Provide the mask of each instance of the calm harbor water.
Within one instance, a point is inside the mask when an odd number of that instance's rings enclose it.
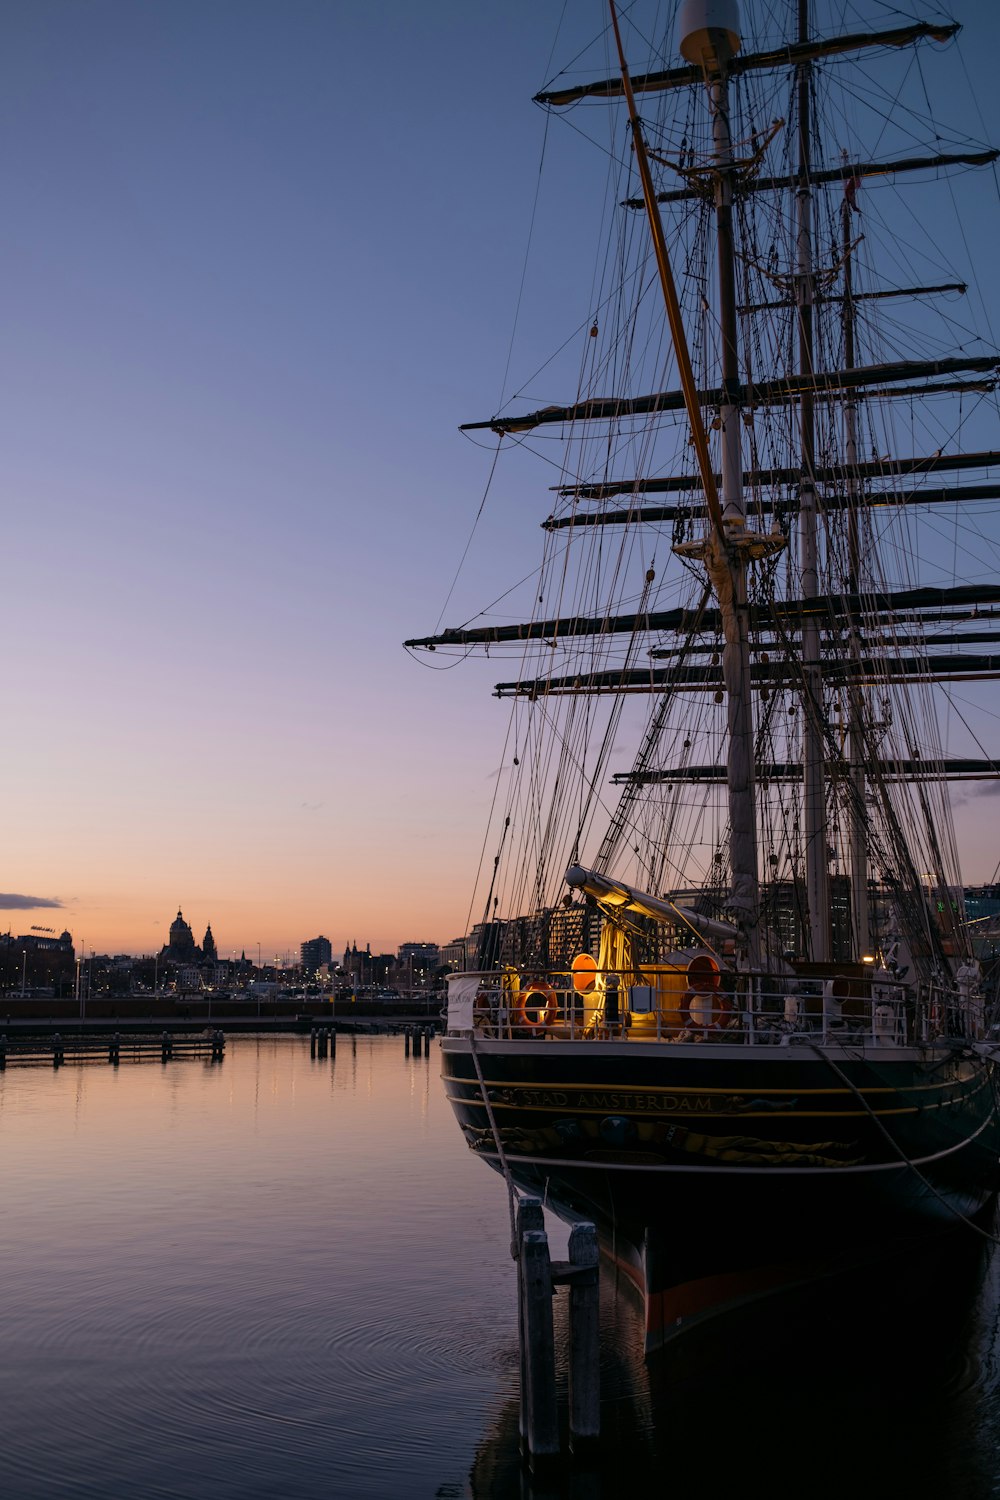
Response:
[[[516,1320],[504,1185],[468,1152],[441,1094],[437,1059],[404,1057],[401,1037],[341,1037],[335,1059],[310,1059],[307,1038],[236,1038],[221,1065],[200,1061],[11,1068],[0,1076],[0,1171],[3,1357],[0,1361],[0,1480],[4,1497],[384,1497],[607,1500],[697,1487],[698,1494],[1000,1496],[1000,1263],[943,1246],[895,1297],[899,1269],[888,1265],[781,1310],[771,1307],[648,1367],[637,1355],[638,1310],[607,1274],[602,1288],[603,1456],[540,1482],[523,1475],[517,1452]]]

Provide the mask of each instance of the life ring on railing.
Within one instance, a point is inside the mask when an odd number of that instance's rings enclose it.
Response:
[[[558,1001],[554,990],[545,980],[533,979],[519,993],[515,1010],[516,1023],[531,1030],[539,1030],[553,1025],[558,1018]],[[530,1007],[534,1010],[543,1010],[542,1014],[536,1019],[528,1015],[528,1007],[533,996],[540,997],[541,1004],[536,1002]]]
[[[706,955],[700,955],[691,960],[687,971],[688,986],[681,1000],[679,1009],[684,1029],[701,1032],[718,1031],[727,1027],[735,1011],[730,998],[720,990],[721,974],[715,960]]]

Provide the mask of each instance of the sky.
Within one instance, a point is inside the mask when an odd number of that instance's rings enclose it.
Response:
[[[606,25],[599,0],[185,0],[34,0],[5,7],[0,22],[0,328],[4,701],[0,930],[65,925],[87,950],[150,952],[160,947],[179,905],[199,936],[210,921],[220,952],[287,952],[317,933],[387,951],[404,941],[447,941],[464,932],[506,719],[489,662],[431,671],[401,650],[402,639],[465,619],[538,560],[543,485],[515,463],[491,497],[463,563],[489,470],[490,450],[459,435],[458,423],[490,416],[511,386],[581,315],[569,269],[575,237],[593,228],[577,154],[539,207],[534,200],[545,117],[530,98],[554,71],[549,53],[570,59]],[[989,106],[1000,25],[990,0],[956,0],[970,72]],[[510,349],[532,217],[533,292]]]

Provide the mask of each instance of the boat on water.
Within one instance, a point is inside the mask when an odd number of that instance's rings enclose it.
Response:
[[[996,1195],[999,1141],[994,1003],[966,922],[950,794],[956,783],[995,781],[1000,763],[983,751],[975,709],[1000,674],[1000,552],[988,505],[996,499],[998,354],[968,277],[948,269],[941,245],[958,175],[992,166],[998,151],[947,131],[930,107],[935,50],[955,46],[957,23],[886,16],[846,29],[858,8],[816,0],[682,0],[640,67],[627,58],[646,34],[640,7],[594,14],[619,71],[586,83],[557,78],[536,101],[593,138],[603,111],[609,210],[574,353],[576,382],[561,404],[527,409],[517,400],[465,429],[493,435],[498,468],[508,448],[534,448],[556,480],[531,618],[517,624],[485,618],[406,643],[413,651],[513,654],[519,675],[496,686],[512,707],[470,967],[451,976],[441,1059],[446,1091],[471,1149],[562,1214],[596,1219],[605,1244],[643,1291],[648,1350],[725,1307],[973,1217]],[[631,735],[631,765],[612,764]]]

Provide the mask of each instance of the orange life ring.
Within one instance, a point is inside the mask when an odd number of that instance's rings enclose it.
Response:
[[[697,988],[687,990],[682,999],[679,1008],[685,1030],[704,1031],[720,1030],[727,1026],[729,1018],[735,1011],[727,995],[717,991]],[[712,1010],[713,1018],[707,1025],[692,1018],[690,1009],[691,1001],[697,997],[703,1000],[712,995]]]
[[[590,994],[595,988],[598,970],[597,962],[590,953],[581,953],[573,959],[571,967],[573,987],[579,994]]]
[[[538,1030],[553,1025],[558,1018],[558,1001],[554,990],[545,980],[534,979],[519,993],[515,1013],[517,1023],[532,1030]],[[537,1019],[532,1019],[527,1013],[527,1007],[531,996],[539,996],[544,1002],[544,1014]]]
[[[679,1008],[684,1028],[699,1031],[719,1030],[724,1028],[734,1011],[730,998],[720,990],[721,974],[714,960],[706,956],[697,956],[688,966],[688,987],[681,1000]],[[697,998],[703,1002],[702,1009],[705,1001],[710,999],[712,1019],[708,1024],[695,1020],[691,1014],[691,1003]]]

